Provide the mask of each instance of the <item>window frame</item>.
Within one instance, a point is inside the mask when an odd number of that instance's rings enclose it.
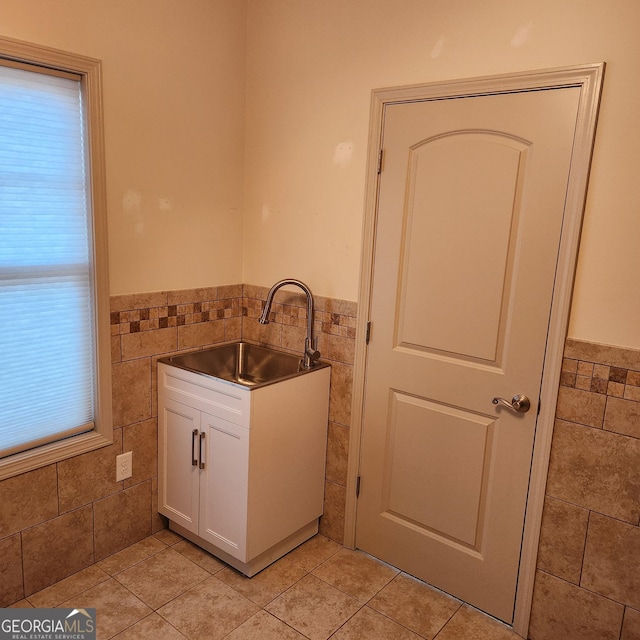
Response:
[[[95,413],[93,430],[8,456],[0,461],[0,480],[32,470],[108,445],[113,442],[110,331],[107,228],[101,60],[0,36],[0,62],[17,63],[36,71],[41,68],[44,73],[69,73],[80,76],[86,129],[86,172],[88,184],[89,222],[92,241],[92,275],[94,310],[95,360],[96,364],[94,383]]]

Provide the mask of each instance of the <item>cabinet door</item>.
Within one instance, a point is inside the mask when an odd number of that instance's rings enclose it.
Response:
[[[249,430],[217,417],[202,412],[201,417],[201,430],[205,433],[206,449],[205,465],[200,490],[200,536],[241,561],[247,561],[246,551],[248,465],[249,441]]]
[[[200,422],[200,412],[187,406],[171,400],[159,398],[159,512],[193,533],[198,533],[198,512],[199,480],[198,453]]]

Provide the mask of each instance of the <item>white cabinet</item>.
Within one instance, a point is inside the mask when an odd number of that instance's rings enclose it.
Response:
[[[316,533],[323,506],[324,480],[330,368],[324,367],[287,380],[252,389],[168,365],[158,363],[159,448],[159,512],[169,518],[171,528],[248,575],[252,575]]]

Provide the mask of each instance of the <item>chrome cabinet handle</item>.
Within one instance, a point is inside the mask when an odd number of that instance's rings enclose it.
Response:
[[[195,456],[195,439],[198,434],[198,429],[194,429],[192,432],[192,466],[197,466],[198,462]]]
[[[201,432],[199,438],[199,466],[200,470],[205,468],[205,464],[203,460],[202,451],[202,445],[205,438],[205,432]]]
[[[529,399],[526,395],[518,394],[513,396],[511,402],[501,397],[493,397],[492,403],[496,405],[500,404],[519,413],[526,413],[530,408],[531,404]]]

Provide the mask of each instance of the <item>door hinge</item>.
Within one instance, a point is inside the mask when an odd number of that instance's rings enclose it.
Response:
[[[359,476],[357,477],[356,486],[356,498],[358,498],[360,494],[361,484],[361,477]]]
[[[369,344],[371,336],[371,328],[372,322],[368,321],[366,326],[365,343]]]
[[[383,154],[383,149],[380,149],[379,153],[378,162],[378,166],[377,173],[380,174],[381,174],[382,170]]]

